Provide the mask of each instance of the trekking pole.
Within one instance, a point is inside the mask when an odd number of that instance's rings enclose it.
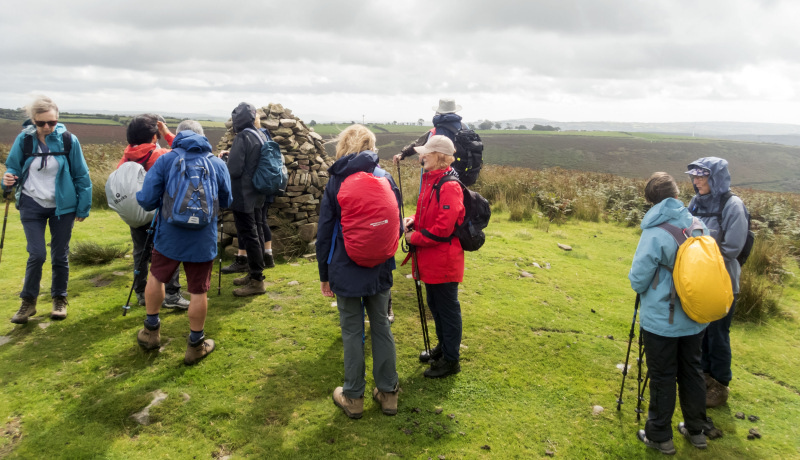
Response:
[[[419,279],[419,272],[415,249],[411,247],[415,275],[414,275],[420,318],[421,325],[423,336],[423,340],[424,348],[427,354],[430,355],[431,349],[424,303],[422,292],[421,283]]]
[[[400,199],[401,203],[400,206],[401,220],[401,224],[404,220],[404,199],[403,192],[401,174],[400,164],[396,164],[397,170],[397,183],[400,193]],[[410,248],[408,244],[401,235],[401,249],[403,253],[409,253]]]
[[[628,366],[630,353],[631,349],[632,341],[635,335],[634,332],[635,330],[636,318],[640,301],[640,294],[637,293],[636,297],[633,317],[631,327],[629,334],[629,341],[626,356],[625,364],[622,371],[623,378],[622,379],[622,383],[619,395],[617,402],[617,410],[620,411],[623,403],[622,396],[624,388],[625,379],[628,372]]]
[[[644,351],[642,332],[640,327],[639,338],[639,346],[638,369],[638,383],[639,387],[637,393],[637,407],[635,411],[637,414],[637,421],[641,421],[641,414],[643,413],[643,409],[641,409],[641,404],[644,399],[643,395],[646,388],[646,382],[649,376],[649,370],[646,374],[644,381],[643,382],[642,375],[642,367]]]
[[[125,316],[130,308],[130,300],[135,286],[136,278],[142,271],[143,266],[146,264],[147,258],[147,251],[151,241],[151,238],[154,233],[154,227],[155,227],[158,214],[158,210],[156,210],[150,226],[147,231],[147,237],[146,237],[143,251],[140,262],[139,267],[134,267],[134,276],[133,280],[126,303],[123,307],[123,316]]]
[[[4,215],[2,231],[2,235],[0,238],[0,262],[2,259],[2,255],[4,244],[4,240],[6,229],[6,227],[10,202],[9,195],[11,190],[6,190],[3,194],[3,198],[6,203],[5,206],[5,211]]]
[[[218,264],[218,296],[221,295],[221,277],[222,271],[221,273],[222,267],[222,233],[223,225],[221,219],[220,221],[218,236],[218,255],[219,259]]]

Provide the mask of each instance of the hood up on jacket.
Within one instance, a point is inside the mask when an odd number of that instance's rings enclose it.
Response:
[[[453,140],[455,135],[462,126],[462,117],[454,113],[448,113],[444,114],[436,114],[433,118],[433,123],[435,127],[443,127],[453,132],[439,132],[438,129],[436,134],[445,135]]]
[[[378,164],[378,157],[376,153],[367,150],[354,154],[349,154],[342,157],[335,162],[327,171],[331,174],[345,177],[358,172],[366,172],[371,173]]]
[[[206,137],[198,134],[190,130],[186,130],[178,133],[173,141],[172,147],[184,149],[188,153],[202,154],[206,153],[210,153],[213,149],[210,143]]]
[[[247,128],[254,128],[254,123],[256,116],[256,108],[251,104],[242,101],[232,112],[232,125],[235,133],[240,132]]]
[[[642,219],[641,226],[642,230],[655,227],[669,221],[674,220],[678,221],[678,226],[684,228],[690,227],[692,221],[692,217],[688,210],[684,206],[682,202],[674,198],[666,198],[651,208]]]
[[[698,168],[709,171],[708,181],[710,188],[710,194],[714,197],[718,197],[730,190],[730,184],[731,180],[727,160],[716,157],[703,157],[691,163],[687,166],[687,170]],[[700,192],[697,187],[693,185],[696,194]]]

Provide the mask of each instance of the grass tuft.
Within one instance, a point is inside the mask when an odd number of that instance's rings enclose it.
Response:
[[[80,265],[93,265],[106,264],[117,258],[123,258],[128,252],[130,248],[121,249],[113,245],[103,245],[92,242],[79,241],[71,244],[72,248],[70,252],[69,260]]]

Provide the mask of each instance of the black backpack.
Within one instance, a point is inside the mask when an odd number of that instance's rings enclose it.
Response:
[[[71,169],[70,156],[72,145],[72,134],[68,131],[64,131],[62,134],[62,140],[64,148],[64,151],[60,152],[55,152],[43,153],[33,152],[33,135],[27,133],[23,138],[22,150],[23,154],[23,162],[29,157],[34,157],[63,155],[67,161],[68,169]]]
[[[754,234],[751,229],[751,217],[749,212],[744,205],[745,214],[747,218],[748,228],[745,244],[741,251],[737,257],[737,260],[742,267],[746,262],[752,250],[754,242]],[[721,226],[722,216],[722,212],[728,201],[734,195],[729,189],[729,191],[721,195],[719,201],[719,212],[715,213],[696,213],[692,211],[692,215],[698,217],[715,217],[720,223],[721,240],[724,239],[724,231]],[[693,208],[696,206],[690,206]]]
[[[491,214],[491,209],[487,200],[478,193],[467,188],[467,186],[453,175],[444,175],[433,187],[436,193],[437,204],[439,201],[439,192],[442,185],[446,182],[455,181],[459,183],[462,189],[464,199],[465,215],[462,224],[455,226],[454,233],[448,237],[437,237],[424,230],[425,236],[436,241],[445,242],[450,241],[453,237],[457,237],[461,244],[463,250],[468,251],[475,251],[481,248],[485,242],[485,235],[483,231],[488,225]]]
[[[462,123],[462,128],[454,133],[455,137],[454,144],[456,148],[455,159],[451,166],[458,173],[459,179],[464,186],[472,186],[477,180],[483,163],[482,158],[482,154],[484,146],[480,137],[475,131],[466,127]],[[453,131],[443,126],[440,127],[452,133]],[[436,127],[431,133],[436,134]]]

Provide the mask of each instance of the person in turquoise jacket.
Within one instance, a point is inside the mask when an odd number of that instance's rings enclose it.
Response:
[[[650,384],[650,398],[647,422],[644,430],[639,430],[637,436],[646,446],[657,449],[666,454],[675,454],[671,422],[676,400],[676,383],[684,420],[677,428],[695,447],[706,448],[706,437],[704,431],[712,428],[706,419],[705,386],[701,365],[701,346],[706,324],[697,323],[688,317],[680,306],[680,301],[676,298],[674,312],[670,315],[670,294],[673,281],[671,272],[675,263],[678,245],[673,236],[658,225],[666,223],[685,229],[692,225],[693,219],[686,207],[677,198],[679,191],[674,179],[668,173],[658,172],[652,175],[645,188],[645,198],[654,206],[645,214],[641,224],[642,232],[629,275],[631,286],[641,297],[640,324]],[[704,235],[709,231],[703,226]]]
[[[28,259],[23,287],[20,293],[22,302],[18,312],[11,318],[12,323],[25,324],[30,316],[35,316],[43,265],[47,256],[45,229],[49,224],[51,237],[50,248],[52,270],[51,293],[53,308],[50,318],[59,320],[67,317],[67,290],[69,274],[68,254],[74,221],[81,222],[89,216],[92,200],[92,186],[87,166],[77,137],[68,133],[65,126],[58,122],[59,112],[57,106],[50,98],[39,96],[27,110],[32,122],[25,126],[14,142],[6,161],[6,171],[3,177],[2,186],[5,196],[16,185],[16,203],[27,242]],[[66,154],[65,138],[70,145]]]

